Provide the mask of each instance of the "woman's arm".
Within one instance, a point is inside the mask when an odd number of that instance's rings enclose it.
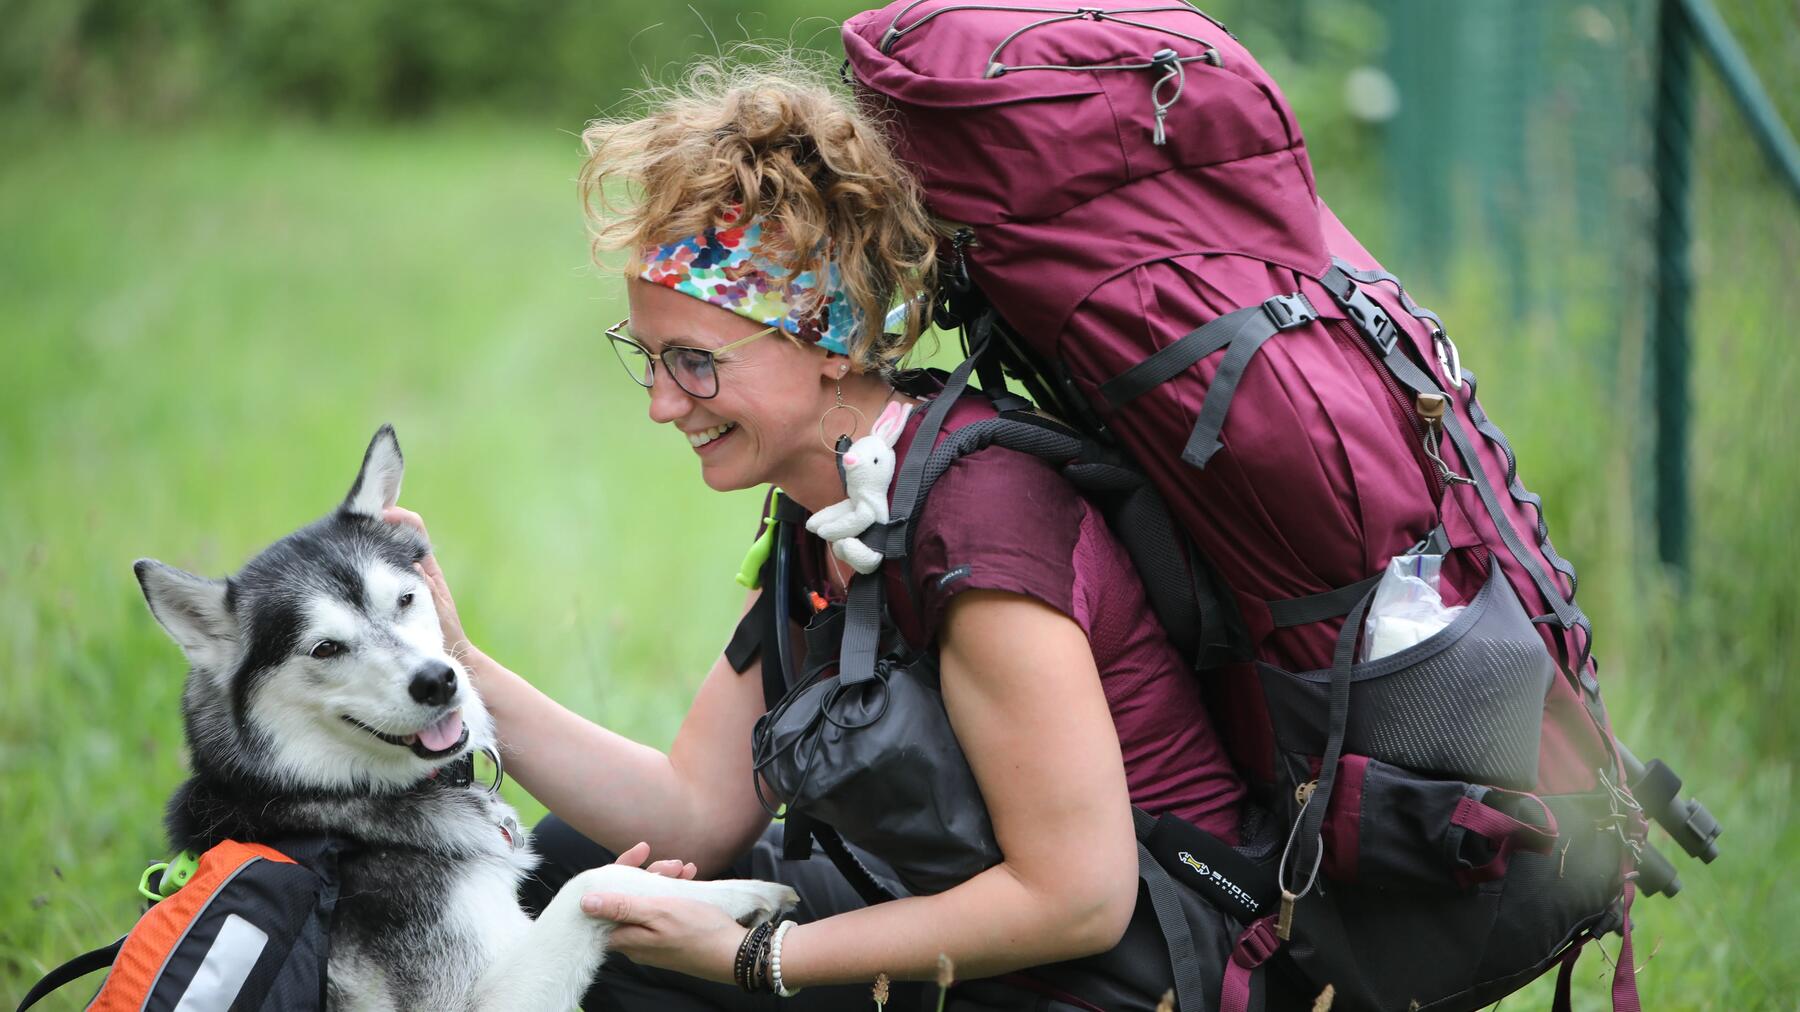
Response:
[[[667,754],[626,738],[566,708],[520,676],[475,649],[464,660],[495,717],[505,749],[507,772],[537,799],[580,832],[616,853],[635,842],[648,841],[653,854],[693,862],[705,878],[717,873],[748,848],[769,819],[750,789],[752,775],[749,744],[753,722],[763,711],[761,673],[755,665],[740,675],[721,657],[706,676]]]
[[[436,601],[447,644],[469,672],[496,724],[508,771],[531,794],[582,833],[618,854],[639,841],[649,842],[652,854],[693,862],[704,876],[716,873],[750,846],[768,819],[751,790],[750,734],[755,720],[764,710],[759,662],[740,674],[721,656],[706,677],[667,754],[617,734],[568,709],[472,645],[464,634],[449,587],[433,555],[419,567]],[[418,515],[395,507],[387,518],[424,528]]]
[[[1110,949],[1123,933],[1135,906],[1137,891],[1136,843],[1119,743],[1086,636],[1070,618],[1033,598],[977,589],[952,598],[941,632],[940,667],[946,710],[983,794],[1004,859],[1001,864],[944,893],[866,908],[791,930],[783,942],[783,975],[789,986],[870,981],[880,971],[902,979],[931,979],[941,952],[953,957],[960,977],[985,976]]]
[[[799,926],[784,937],[783,980],[789,986],[872,981],[881,971],[900,979],[931,979],[940,953],[950,955],[962,977],[984,976],[1107,950],[1121,937],[1135,906],[1138,885],[1135,840],[1119,745],[1086,636],[1070,618],[1034,599],[999,592],[968,591],[953,599],[942,630],[940,660],[946,708],[987,803],[1004,862],[941,894],[897,900]],[[615,932],[614,944],[637,960],[726,981],[742,930],[697,905],[607,897],[591,909],[637,925]]]

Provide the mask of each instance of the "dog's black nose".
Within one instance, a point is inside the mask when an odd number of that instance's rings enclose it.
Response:
[[[451,699],[456,689],[456,675],[452,666],[440,661],[431,661],[414,673],[409,688],[410,695],[417,702],[440,707]]]

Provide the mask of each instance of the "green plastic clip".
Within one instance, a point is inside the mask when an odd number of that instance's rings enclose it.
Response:
[[[138,889],[139,894],[153,903],[172,895],[190,880],[198,869],[198,855],[192,851],[183,851],[168,862],[158,862],[147,867],[140,878]],[[156,889],[150,887],[151,876],[161,872]]]
[[[165,870],[169,867],[168,863],[160,862],[149,865],[144,871],[137,886],[138,893],[152,903],[160,901],[163,897],[159,892],[151,889],[149,884],[152,875]]]
[[[769,499],[769,511],[761,534],[752,544],[746,554],[735,577],[735,582],[746,589],[755,590],[761,587],[761,572],[773,548],[776,528],[776,498],[781,492],[775,488]]]

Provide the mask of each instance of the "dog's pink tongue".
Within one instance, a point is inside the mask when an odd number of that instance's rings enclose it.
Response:
[[[419,732],[419,740],[429,751],[439,752],[454,746],[461,737],[463,726],[460,710],[453,712],[438,723]]]

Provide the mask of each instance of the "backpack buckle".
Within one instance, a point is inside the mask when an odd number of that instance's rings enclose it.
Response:
[[[1391,354],[1399,339],[1399,332],[1388,313],[1352,281],[1346,295],[1339,296],[1339,302],[1359,330],[1376,348],[1383,358]]]
[[[1317,320],[1319,314],[1301,291],[1288,294],[1275,296],[1265,300],[1261,305],[1264,312],[1278,332],[1294,328]]]
[[[1251,926],[1242,933],[1231,957],[1232,962],[1253,969],[1260,966],[1280,950],[1282,941],[1268,919],[1264,918]]]

